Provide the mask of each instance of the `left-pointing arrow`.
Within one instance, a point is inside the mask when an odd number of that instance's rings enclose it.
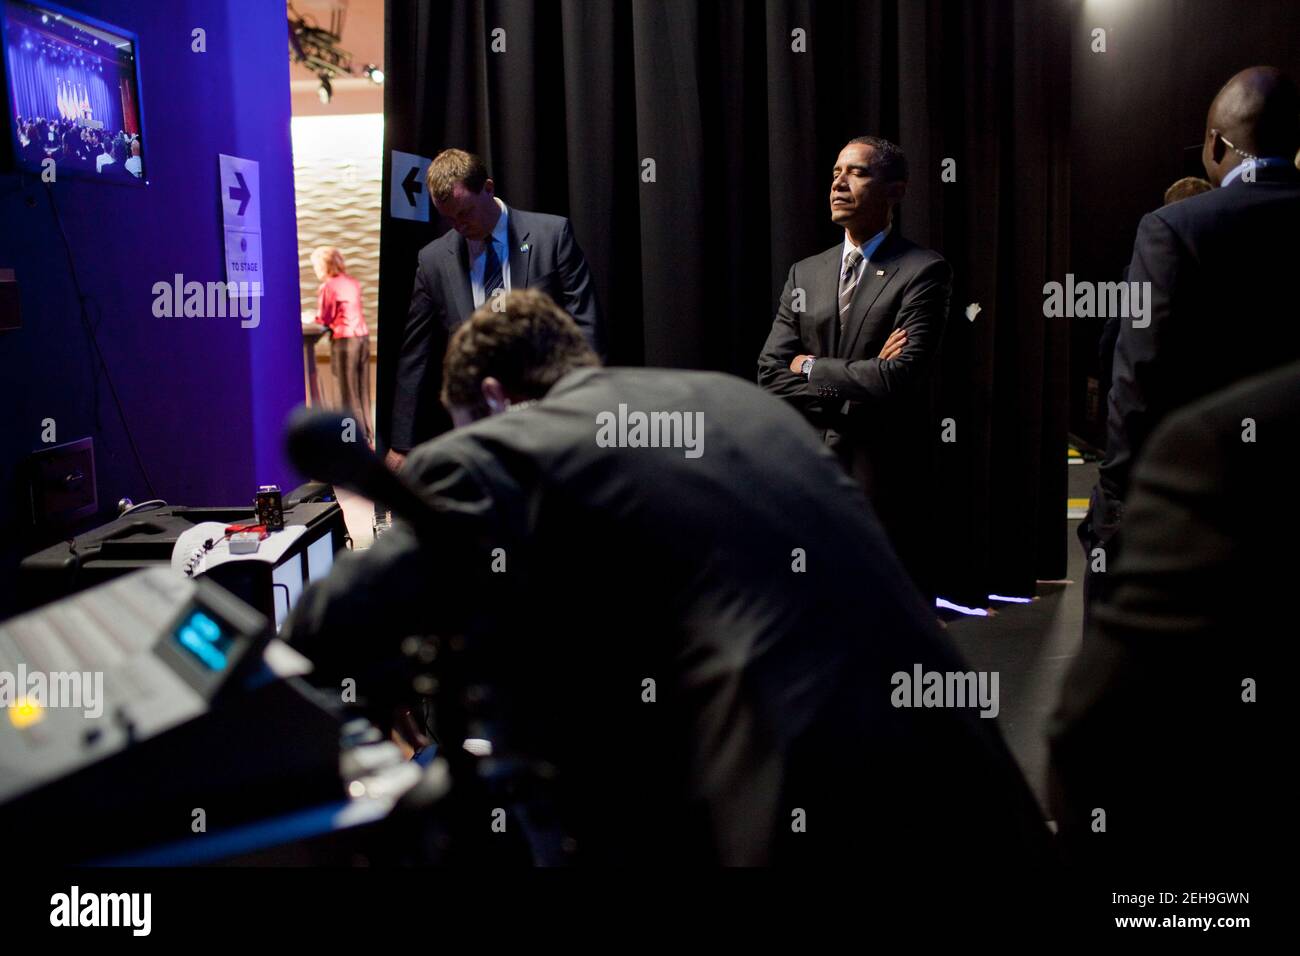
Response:
[[[402,182],[402,188],[411,207],[414,208],[416,204],[415,196],[422,191],[422,187],[417,178],[419,167],[417,166],[411,168],[405,177]]]
[[[233,200],[240,201],[240,206],[236,215],[243,216],[252,196],[251,192],[247,187],[246,181],[240,172],[236,171],[235,175],[238,182],[238,186],[233,186],[229,188],[229,197]]]

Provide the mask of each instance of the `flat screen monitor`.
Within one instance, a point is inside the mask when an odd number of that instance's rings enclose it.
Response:
[[[52,170],[56,179],[69,175],[120,184],[147,183],[147,153],[143,126],[138,43],[134,33],[51,4],[29,0],[0,0],[0,43],[3,47],[6,108],[14,161],[18,168],[40,174]]]
[[[274,598],[275,625],[277,632],[283,627],[289,613],[297,602],[304,588],[303,554],[299,552],[290,555],[280,564],[274,567],[271,573]],[[329,535],[321,540],[329,541]]]
[[[307,550],[307,556],[308,562],[307,575],[309,582],[314,583],[327,577],[333,565],[335,546],[332,536],[326,535],[316,539],[309,544]]]

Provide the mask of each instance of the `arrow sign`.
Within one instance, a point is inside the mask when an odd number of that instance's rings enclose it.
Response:
[[[417,165],[411,167],[405,178],[402,180],[402,188],[406,195],[408,202],[413,209],[416,205],[416,195],[422,191],[422,187],[418,179],[420,172],[420,167]]]
[[[392,149],[391,153],[390,190],[390,217],[425,222],[430,219],[430,205],[427,192],[424,188],[424,177],[432,159]]]
[[[259,165],[257,161],[219,153],[219,187],[225,226],[260,231]]]
[[[247,294],[254,296],[264,295],[265,279],[261,237],[260,208],[260,175],[258,161],[219,153],[219,195],[222,207],[226,257],[226,278],[229,283],[246,283]]]
[[[236,215],[243,217],[252,195],[248,188],[244,178],[242,172],[236,171],[235,176],[238,182],[238,186],[233,186],[229,188],[229,197],[233,200],[239,201],[240,205]]]

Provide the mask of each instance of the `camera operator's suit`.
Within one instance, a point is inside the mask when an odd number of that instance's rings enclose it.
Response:
[[[500,748],[555,765],[563,824],[582,862],[746,864],[866,859],[964,867],[1036,860],[1047,842],[1042,818],[995,726],[974,707],[895,707],[896,672],[968,670],[900,566],[857,486],[795,410],[753,385],[720,373],[585,368],[563,377],[540,402],[457,429],[413,450],[404,470],[439,515],[423,538],[404,525],[381,537],[368,553],[342,558],[330,578],[305,592],[288,627],[292,642],[316,661],[325,682],[395,652],[403,635],[464,633],[490,652],[494,692],[510,706]],[[701,455],[682,447],[609,447],[598,439],[602,414],[619,415],[673,411],[703,418]]]

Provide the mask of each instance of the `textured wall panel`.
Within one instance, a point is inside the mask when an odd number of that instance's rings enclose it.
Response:
[[[380,220],[381,211],[383,114],[353,115],[293,117],[292,124],[302,310],[314,316],[319,285],[310,262],[310,254],[317,246],[337,246],[344,256],[348,272],[362,284],[364,315],[374,339],[378,315]]]

